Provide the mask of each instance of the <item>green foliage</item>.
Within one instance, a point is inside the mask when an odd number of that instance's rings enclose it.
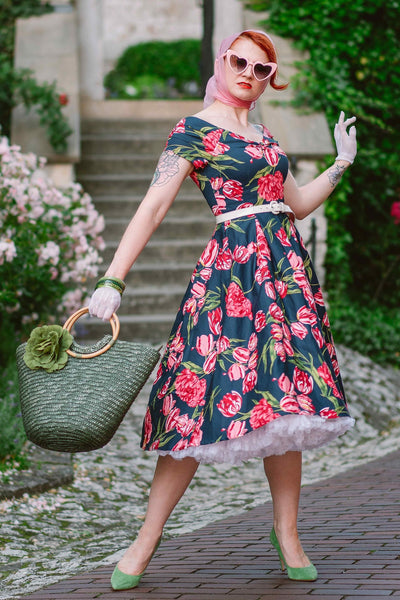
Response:
[[[33,109],[38,113],[41,125],[46,128],[48,138],[55,152],[62,153],[67,150],[67,138],[72,132],[68,122],[62,111],[63,98],[57,92],[55,83],[38,83],[29,69],[14,69],[14,46],[15,24],[16,19],[32,16],[38,16],[53,9],[49,4],[44,4],[39,0],[0,0],[0,121],[2,133],[10,135],[11,109],[22,103],[28,110]]]
[[[18,395],[17,372],[15,361],[13,361],[5,368],[0,370],[0,463],[9,457],[16,457],[20,452],[26,440],[26,436],[23,427]]]
[[[372,308],[354,303],[348,304],[337,302],[332,304],[329,312],[331,320],[335,342],[342,344],[372,358],[376,362],[384,366],[388,363],[400,369],[400,322],[397,309],[388,310],[378,306]]]
[[[293,40],[298,49],[307,51],[308,57],[299,64],[299,73],[294,82],[297,105],[312,111],[319,110],[325,113],[332,131],[341,109],[349,116],[355,115],[357,119],[358,154],[355,163],[337,191],[326,204],[329,220],[327,270],[327,281],[330,297],[345,294],[351,299],[366,305],[377,301],[389,307],[399,306],[400,297],[400,252],[399,243],[400,225],[395,225],[390,215],[391,205],[399,196],[400,164],[398,152],[400,140],[400,105],[397,98],[400,81],[400,25],[398,0],[354,0],[349,7],[347,0],[301,0],[285,0],[250,0],[247,4],[258,10],[269,10],[268,20],[264,24],[266,29]]]
[[[199,96],[200,84],[200,72],[201,44],[199,40],[186,39],[169,42],[159,41],[146,42],[127,48],[118,60],[115,68],[105,76],[105,85],[111,97],[124,98],[158,98]]]

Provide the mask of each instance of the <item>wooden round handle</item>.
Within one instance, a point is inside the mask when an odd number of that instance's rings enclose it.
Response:
[[[110,318],[110,322],[112,331],[112,338],[105,346],[98,350],[98,351],[86,354],[78,354],[71,350],[67,349],[67,354],[72,357],[77,358],[86,359],[95,357],[100,355],[104,353],[111,348],[117,339],[119,334],[120,328],[120,322],[115,312]],[[63,328],[70,332],[73,326],[78,319],[85,314],[89,313],[89,307],[83,307],[70,316],[64,324]]]

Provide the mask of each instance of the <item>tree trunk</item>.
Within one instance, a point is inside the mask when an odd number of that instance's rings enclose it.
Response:
[[[201,73],[202,91],[204,96],[207,80],[213,75],[214,67],[213,44],[214,9],[214,0],[203,0],[202,4],[203,6],[203,34],[201,52],[201,64],[200,69]]]

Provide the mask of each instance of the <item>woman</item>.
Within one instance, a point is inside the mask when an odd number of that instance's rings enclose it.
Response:
[[[354,423],[348,412],[321,290],[307,252],[293,222],[293,215],[302,220],[329,196],[356,155],[355,127],[347,128],[356,118],[345,120],[342,112],[334,131],[339,153],[333,165],[309,184],[299,188],[290,172],[286,155],[266,128],[248,123],[249,112],[268,84],[282,90],[276,82],[276,52],[270,37],[261,31],[247,30],[223,40],[207,89],[204,110],[179,122],[170,135],[147,194],[128,227],[105,277],[99,282],[89,305],[91,314],[107,320],[119,306],[123,280],[151,236],[165,216],[186,176],[190,176],[205,196],[217,220],[216,228],[194,271],[176,319],[150,397],[143,428],[142,448],[159,452],[145,521],[137,538],[116,566],[112,578],[113,589],[135,588],[160,541],[165,522],[190,483],[200,462],[237,462],[261,456],[273,498],[274,520],[270,538],[290,579],[315,580],[318,572],[303,551],[297,532],[297,519],[301,479],[301,450],[322,445],[349,429]]]

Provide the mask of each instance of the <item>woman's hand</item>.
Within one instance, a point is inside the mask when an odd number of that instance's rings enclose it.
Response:
[[[121,302],[121,294],[116,290],[110,287],[99,287],[93,294],[90,300],[89,307],[89,312],[91,316],[94,316],[106,321],[110,320],[112,314],[118,310]]]
[[[335,126],[334,131],[334,136],[337,148],[338,156],[337,154],[336,160],[344,160],[352,164],[357,153],[356,130],[355,126],[351,127],[348,134],[346,130],[347,127],[356,121],[356,117],[352,117],[348,119],[344,120],[344,112],[341,111],[338,122]]]

